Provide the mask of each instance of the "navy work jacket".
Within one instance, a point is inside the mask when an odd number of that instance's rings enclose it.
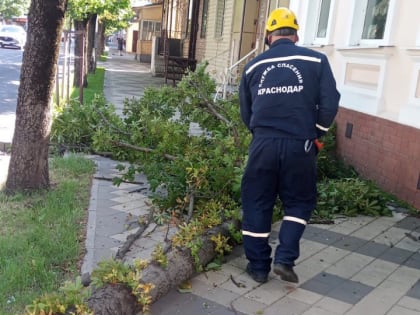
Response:
[[[247,127],[252,132],[258,128],[271,129],[281,137],[297,139],[311,139],[320,138],[328,130],[336,115],[339,103],[340,95],[336,88],[336,83],[328,61],[325,55],[310,49],[298,46],[288,39],[279,39],[272,44],[269,49],[256,57],[246,65],[241,80],[239,91],[241,117]]]

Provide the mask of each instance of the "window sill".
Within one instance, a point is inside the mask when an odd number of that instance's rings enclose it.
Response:
[[[318,44],[298,44],[302,47],[311,48],[322,48],[326,45]]]
[[[365,50],[380,49],[385,49],[395,47],[394,45],[375,45],[371,44],[371,45],[366,44],[363,45],[358,45],[350,46],[338,47],[337,49],[338,51],[355,50],[362,50],[367,49]]]
[[[387,59],[394,54],[394,46],[374,46],[370,45],[368,46],[352,46],[340,47],[336,49],[339,52],[344,56],[349,57],[370,58],[379,59]]]
[[[420,57],[420,47],[418,46],[410,48],[408,48],[406,50],[408,55],[409,55],[415,58],[418,57]]]
[[[307,48],[316,50],[322,52],[327,55],[331,55],[332,54],[334,50],[334,46],[333,45],[315,44],[303,44],[300,46]]]

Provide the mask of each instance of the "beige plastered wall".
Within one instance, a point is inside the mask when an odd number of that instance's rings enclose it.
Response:
[[[420,129],[420,21],[418,13],[420,9],[420,1],[414,0],[396,1],[389,45],[378,47],[352,46],[348,44],[353,25],[352,21],[353,1],[336,1],[335,22],[333,26],[332,42],[328,45],[308,47],[325,53],[328,57],[337,80],[338,86],[342,93],[342,106],[365,113]],[[296,1],[291,1],[293,9],[297,11],[298,16],[308,14],[305,10],[305,0],[296,5]],[[301,18],[301,26],[305,27],[305,21]]]
[[[305,33],[301,34],[301,41],[310,48],[321,51],[327,55],[331,64],[341,96],[339,112],[336,119],[337,127],[337,150],[340,156],[357,170],[361,176],[372,180],[385,190],[395,195],[420,210],[420,20],[417,15],[420,10],[420,1],[412,0],[397,1],[390,0],[394,5],[389,41],[381,46],[367,46],[365,42],[357,46],[350,46],[351,35],[354,30],[353,19],[353,7],[357,0],[347,1],[335,0],[336,8],[330,41],[325,45],[310,45]],[[291,5],[298,15],[304,17],[310,14],[308,2],[314,0],[291,0]],[[302,32],[305,32],[305,18],[301,19]]]
[[[207,70],[213,78],[220,82],[222,81],[222,77],[225,69],[229,64],[231,59],[231,44],[233,39],[232,36],[232,19],[234,10],[235,2],[234,0],[225,0],[225,11],[223,25],[222,37],[216,37],[215,33],[217,5],[217,0],[209,0],[206,42],[204,54],[204,58],[208,63]]]

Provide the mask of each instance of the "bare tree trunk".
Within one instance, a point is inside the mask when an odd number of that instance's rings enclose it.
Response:
[[[97,14],[93,14],[90,18],[88,23],[87,34],[87,52],[86,57],[88,68],[88,73],[92,73],[95,72],[96,66],[96,54],[95,50],[96,50],[95,44],[96,44],[95,38],[96,30]]]
[[[74,50],[75,54],[74,69],[74,78],[73,87],[79,87],[81,82],[81,75],[83,79],[83,87],[87,87],[86,71],[86,67],[85,56],[86,52],[85,45],[86,31],[88,19],[81,21],[74,20],[75,34],[75,43]]]
[[[12,193],[16,191],[49,188],[48,151],[52,112],[51,105],[51,98],[54,86],[56,67],[59,53],[60,37],[67,5],[67,0],[48,1],[32,0],[29,10],[27,40],[24,53],[21,71],[16,113],[16,118],[11,157],[6,185],[6,191]]]
[[[96,60],[98,60],[100,56],[104,53],[105,49],[105,25],[99,19],[98,24],[98,28],[96,36]]]

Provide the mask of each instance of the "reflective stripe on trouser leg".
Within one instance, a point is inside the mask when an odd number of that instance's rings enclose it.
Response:
[[[271,267],[271,247],[268,242],[271,229],[273,209],[278,193],[278,175],[277,140],[270,138],[254,138],[251,144],[247,166],[242,179],[241,194],[243,213],[242,227],[243,239],[243,244],[246,257],[249,261],[252,269],[256,271],[269,272]]]
[[[284,216],[279,235],[279,244],[276,249],[275,253],[274,262],[293,266],[300,253],[299,247],[300,239],[311,216],[312,212],[316,205],[316,197],[317,193],[316,186],[316,153],[313,145],[309,151],[305,151],[305,141],[297,141],[289,140],[287,143],[287,153],[285,157],[282,161],[282,170],[279,187],[281,187],[279,193],[284,209]]]
[[[243,244],[246,257],[251,264],[253,270],[257,271],[268,272],[270,271],[271,261],[272,261],[270,257],[272,249],[268,241],[270,236],[264,237],[260,237],[250,236],[248,232],[243,230]],[[269,234],[270,233],[264,233]]]
[[[285,216],[281,225],[279,236],[279,244],[276,249],[275,254],[274,263],[281,263],[286,265],[293,266],[295,261],[300,255],[300,240],[305,229],[306,225],[306,221],[297,217]]]

